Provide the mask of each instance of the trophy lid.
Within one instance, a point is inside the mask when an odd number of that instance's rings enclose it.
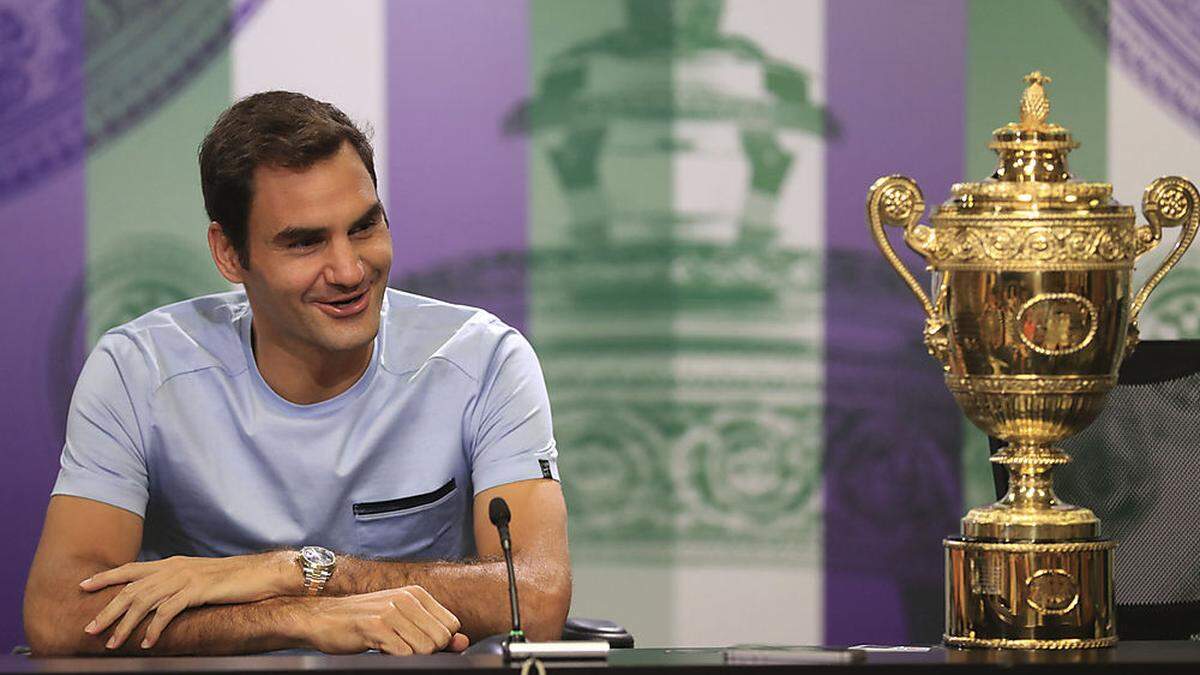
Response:
[[[1038,71],[1034,71],[1023,78],[1027,85],[1020,99],[1018,122],[1009,123],[995,130],[988,146],[998,154],[998,164],[992,175],[985,181],[958,183],[951,188],[952,198],[937,210],[942,214],[959,213],[964,215],[1019,210],[1106,210],[1122,208],[1112,199],[1112,187],[1109,183],[1075,181],[1068,167],[1067,155],[1079,145],[1066,127],[1047,121],[1051,106],[1045,87],[1052,79]]]

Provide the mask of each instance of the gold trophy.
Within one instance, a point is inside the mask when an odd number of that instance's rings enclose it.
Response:
[[[1180,177],[1157,178],[1145,191],[1142,208],[1149,224],[1136,227],[1133,209],[1115,202],[1110,184],[1072,181],[1065,159],[1077,145],[1066,128],[1046,122],[1050,106],[1043,86],[1051,80],[1034,71],[1020,101],[1020,122],[997,129],[989,146],[1000,156],[995,173],[986,181],[954,184],[951,198],[932,213],[932,227],[918,223],[924,211],[923,195],[913,179],[897,175],[881,178],[870,188],[866,208],[871,231],[884,255],[920,301],[926,313],[925,345],[944,367],[946,384],[969,419],[991,436],[1009,444],[991,459],[1009,470],[1009,491],[991,506],[973,509],[961,520],[961,536],[944,539],[946,574],[946,644],[953,646],[1028,649],[1074,649],[1112,646],[1117,641],[1112,586],[1113,542],[1100,537],[1099,521],[1091,510],[1061,502],[1053,491],[1052,470],[1070,458],[1054,444],[1084,429],[1100,411],[1124,357],[1138,344],[1137,317],[1151,292],[1189,247],[1200,223],[1200,195],[1193,184]],[[885,236],[884,225],[903,228],[905,243],[926,259],[935,275],[935,298],[931,301],[900,261]],[[1130,293],[1134,261],[1159,243],[1163,228],[1184,226],[1172,252],[1135,296]]]

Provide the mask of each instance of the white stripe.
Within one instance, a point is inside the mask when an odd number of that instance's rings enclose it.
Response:
[[[673,577],[671,642],[680,645],[712,645],[750,643],[818,644],[823,636],[823,573],[820,554],[823,538],[819,519],[805,550],[816,553],[779,564],[743,565],[726,561],[701,563],[686,559],[677,560]],[[810,76],[809,101],[823,106],[825,4],[816,0],[760,0],[725,3],[720,33],[745,37],[773,59],[798,68]],[[747,199],[755,199],[749,189],[749,163],[743,154],[736,122],[716,123],[676,121],[674,133],[709,151],[706,162],[680,156],[674,164],[674,200],[677,210],[721,213],[729,219],[743,211]],[[778,247],[822,252],[824,245],[824,140],[808,131],[777,129],[778,142],[794,157],[774,205],[772,223],[777,229]],[[786,355],[754,359],[744,355],[737,359],[684,357],[674,362],[675,377],[685,383],[691,378],[757,370],[760,381],[772,379],[769,373],[795,372],[799,391],[785,387],[773,393],[757,391],[750,397],[765,404],[804,404],[796,396],[822,392],[822,372],[816,363]],[[717,61],[675,66],[676,83],[693,80],[726,91],[743,93],[747,85],[762,90],[761,71],[744,63],[724,63]],[[822,308],[819,298],[803,312],[785,311],[770,331],[808,337],[816,346],[823,342]],[[698,330],[700,322],[713,317],[683,317],[675,325],[676,336],[711,333],[711,328]],[[713,402],[727,398],[717,392],[691,390]],[[688,387],[682,386],[675,400],[688,400]],[[746,392],[729,392],[734,396],[746,397]],[[757,329],[743,334],[757,336]]]
[[[744,644],[820,644],[822,640],[823,577],[820,557],[808,564],[796,564],[791,560],[779,565],[714,565],[678,566],[672,578],[676,601],[673,607],[674,630],[677,640],[672,646],[704,646]]]
[[[723,34],[745,36],[771,58],[798,68],[809,76],[807,96],[812,104],[824,107],[825,101],[825,3],[818,0],[755,0],[751,2],[727,2],[720,26]],[[824,195],[824,141],[808,132],[783,132],[781,142],[795,157],[780,192],[775,214],[780,233],[780,244],[786,247],[822,251],[824,246]]]
[[[1166,175],[1180,175],[1195,181],[1200,179],[1200,130],[1154,91],[1139,75],[1138,67],[1118,52],[1116,44],[1131,45],[1137,58],[1154,59],[1159,67],[1174,67],[1156,60],[1167,58],[1124,12],[1121,3],[1112,3],[1112,34],[1108,68],[1108,179],[1113,183],[1115,196],[1121,203],[1134,206],[1138,213],[1138,223],[1146,222],[1141,210],[1143,191],[1155,178]],[[1171,250],[1180,230],[1166,230],[1157,248],[1138,260],[1134,277],[1135,288],[1139,288]],[[1160,326],[1154,319],[1156,294],[1152,295],[1143,315],[1142,339],[1170,339],[1198,336],[1178,334],[1178,327]],[[1179,268],[1200,269],[1200,251],[1194,247],[1179,263]],[[1171,285],[1173,275],[1169,274],[1160,290]]]
[[[236,35],[232,45],[232,93],[234,100],[259,91],[281,89],[301,92],[336,105],[357,123],[369,125],[374,130],[373,141],[380,199],[386,203],[387,135],[386,54],[385,42],[386,16],[384,0],[360,0],[356,2],[330,3],[323,0],[268,0]]]

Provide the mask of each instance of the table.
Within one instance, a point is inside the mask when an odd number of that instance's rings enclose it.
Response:
[[[823,673],[884,675],[894,673],[927,673],[951,675],[960,673],[991,672],[1004,674],[1078,672],[1127,673],[1200,673],[1200,642],[1181,641],[1123,642],[1111,649],[1059,652],[1008,652],[933,648],[928,651],[903,653],[830,650],[812,651],[810,662],[772,665],[731,664],[726,662],[723,648],[644,649],[613,650],[607,663],[546,663],[548,671],[570,670],[573,675],[619,670],[622,675],[670,675],[684,671],[715,675],[795,671],[805,675]],[[46,673],[65,675],[90,673],[133,674],[156,672],[241,674],[313,672],[321,675],[401,670],[407,675],[419,673],[519,673],[496,656],[441,654],[427,656],[395,657],[373,654],[342,656],[288,654],[228,657],[185,657],[36,659],[19,656],[0,656],[0,675]]]

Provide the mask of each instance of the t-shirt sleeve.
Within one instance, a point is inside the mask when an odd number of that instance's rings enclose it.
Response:
[[[86,362],[76,384],[68,414],[65,443],[60,462],[60,470],[52,494],[78,496],[106,503],[143,516],[148,498],[148,479],[139,414],[134,402],[141,391],[151,386],[145,381],[147,370],[144,357],[129,337],[111,333],[102,337]]]
[[[473,412],[467,419],[471,427],[467,431],[472,462],[472,480],[475,494],[500,485],[523,480],[541,478],[559,480],[556,445],[553,435],[549,398],[540,365],[530,343],[515,330],[508,328],[501,336],[480,381],[480,388]]]

